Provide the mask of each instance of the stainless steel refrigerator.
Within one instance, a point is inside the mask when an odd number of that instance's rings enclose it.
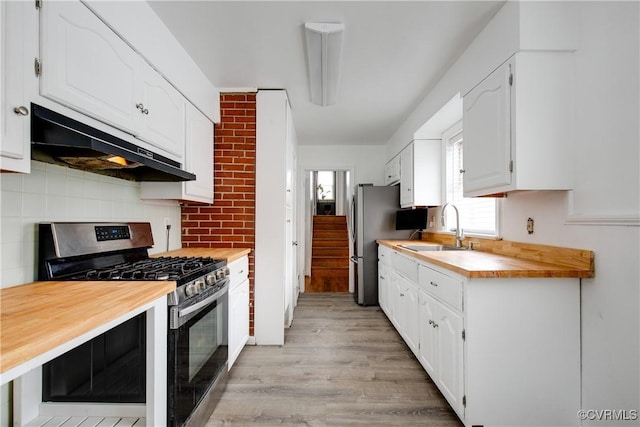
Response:
[[[357,184],[351,206],[350,229],[354,252],[351,261],[354,265],[354,300],[361,305],[378,305],[378,272],[377,239],[407,239],[411,231],[395,229],[395,212],[400,209],[399,194],[399,186],[374,186],[370,184]]]

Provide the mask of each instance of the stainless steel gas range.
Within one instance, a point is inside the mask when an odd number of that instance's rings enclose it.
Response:
[[[154,245],[150,223],[77,223],[55,222],[39,225],[38,280],[86,280],[93,281],[112,280],[141,281],[168,280],[176,281],[176,290],[168,296],[167,401],[167,420],[169,426],[199,426],[205,424],[226,386],[228,347],[228,327],[227,323],[229,274],[226,261],[204,257],[150,257],[147,250]],[[43,370],[43,401],[60,402],[88,402],[145,403],[146,379],[146,315],[143,313],[44,365]]]

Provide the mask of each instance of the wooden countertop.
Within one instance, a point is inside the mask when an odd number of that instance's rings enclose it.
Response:
[[[0,374],[4,373],[104,325],[143,307],[175,290],[177,284],[173,281],[48,281],[36,282],[4,289],[0,289]],[[206,249],[202,248],[185,248],[152,255],[153,257],[166,256],[208,256],[214,258],[225,258],[229,263],[249,254],[251,250],[242,248],[237,249],[223,248]]]
[[[593,271],[589,269],[583,269],[578,267],[513,257],[475,250],[455,251],[437,251],[417,252],[397,246],[401,244],[439,244],[425,241],[407,240],[377,240],[378,243],[402,253],[433,264],[470,278],[580,278],[593,277]]]
[[[177,284],[173,281],[47,281],[32,283],[0,290],[0,374],[44,354],[99,327],[146,305],[175,290]]]
[[[180,256],[203,257],[210,257],[219,259],[226,258],[228,264],[229,263],[251,253],[251,249],[245,248],[184,248],[152,255],[153,257],[168,256]]]

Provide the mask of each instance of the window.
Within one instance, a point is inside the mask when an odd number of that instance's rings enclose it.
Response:
[[[497,199],[485,197],[479,198],[463,198],[463,191],[463,149],[463,135],[462,122],[460,121],[443,133],[443,138],[445,161],[445,179],[446,201],[455,205],[458,209],[460,217],[460,226],[466,234],[497,235],[497,217],[496,213]],[[445,214],[446,231],[455,231],[455,210],[447,207]]]
[[[317,193],[317,201],[331,201],[335,200],[335,195],[334,191],[335,185],[335,171],[317,171],[317,183],[316,187]]]

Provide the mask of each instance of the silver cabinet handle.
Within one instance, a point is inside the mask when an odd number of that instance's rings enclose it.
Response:
[[[400,296],[403,297],[406,295],[402,293],[401,294],[400,292]]]
[[[297,241],[293,241],[292,244],[294,246],[298,246],[298,242]]]
[[[429,325],[433,325],[434,322],[431,320],[428,321]]]
[[[459,173],[465,173],[466,172],[465,169],[459,169]]]
[[[438,284],[432,281],[430,281],[430,285],[435,286],[433,287],[437,287],[438,285]]]
[[[148,116],[149,110],[144,107],[143,103],[138,103],[137,105],[136,103],[136,108],[140,110],[140,112]]]
[[[436,323],[434,321],[432,326],[435,328],[437,328],[439,325]]]
[[[29,112],[28,108],[24,106],[18,106],[20,107],[15,107],[13,110],[15,114],[23,116],[28,116]]]

